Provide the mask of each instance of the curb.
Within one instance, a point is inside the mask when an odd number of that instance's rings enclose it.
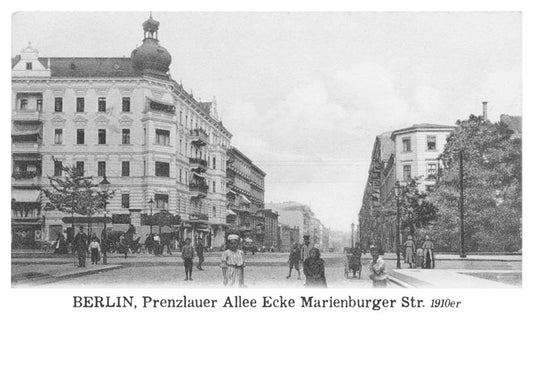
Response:
[[[44,274],[40,275],[35,278],[15,280],[12,279],[11,283],[12,287],[23,284],[34,285],[42,285],[63,280],[85,276],[113,270],[120,269],[124,266],[120,265],[107,265],[107,266],[97,269],[75,271],[75,272],[60,273],[56,275],[52,275]]]

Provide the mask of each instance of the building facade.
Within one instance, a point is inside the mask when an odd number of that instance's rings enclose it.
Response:
[[[426,124],[417,124],[412,126],[377,136],[373,147],[369,171],[359,215],[359,223],[358,227],[359,239],[367,248],[372,242],[382,251],[394,252],[397,241],[397,227],[396,220],[394,187],[397,181],[403,186],[415,178],[418,182],[420,191],[425,192],[433,190],[436,183],[438,171],[440,165],[439,158],[444,149],[448,136],[457,126]]]
[[[279,229],[278,233],[279,237],[279,250],[282,252],[290,252],[293,245],[299,243],[300,237],[300,230],[298,227],[294,227],[287,225],[283,224],[279,224]]]
[[[296,227],[300,230],[298,243],[303,243],[303,236],[313,234],[313,240],[319,237],[318,230],[315,234],[315,228],[313,225],[314,214],[309,206],[293,201],[286,201],[288,202],[274,203],[268,203],[267,206],[279,215],[278,222],[291,227]]]
[[[228,213],[227,222],[231,230],[240,234],[243,239],[259,248],[264,245],[266,238],[264,203],[265,184],[264,184],[266,173],[253,163],[251,159],[235,147],[231,147],[227,153],[227,167],[226,171],[227,185],[227,193]]]
[[[173,231],[179,232],[181,238],[200,239],[209,246],[220,246],[224,241],[227,214],[226,197],[226,161],[232,135],[218,118],[215,101],[207,103],[198,101],[170,76],[171,55],[158,41],[159,23],[150,17],[143,25],[144,38],[141,45],[133,50],[129,58],[114,58],[40,57],[37,50],[28,45],[12,62],[12,155],[13,169],[12,182],[13,234],[17,239],[54,240],[57,233],[68,228],[64,213],[42,210],[47,200],[40,195],[40,188],[50,186],[46,176],[62,175],[61,166],[73,166],[85,176],[92,176],[97,184],[106,176],[114,193],[107,207],[108,217],[121,214],[144,236],[150,229],[141,222],[142,214],[164,211],[180,216],[182,221]],[[125,229],[128,224],[112,224],[110,229]]]

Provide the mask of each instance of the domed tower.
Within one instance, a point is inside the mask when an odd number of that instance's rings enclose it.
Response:
[[[133,68],[140,71],[144,74],[151,74],[156,76],[168,78],[168,70],[172,60],[169,52],[163,47],[159,45],[158,36],[158,30],[160,23],[152,18],[150,13],[150,18],[143,23],[144,37],[142,45],[131,52],[131,57]]]

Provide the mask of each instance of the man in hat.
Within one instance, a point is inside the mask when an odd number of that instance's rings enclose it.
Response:
[[[301,278],[300,271],[300,260],[301,256],[300,253],[300,249],[298,243],[295,243],[292,248],[289,257],[289,272],[287,277],[285,278],[289,279],[291,276],[292,270],[293,268],[297,271],[298,275],[298,280],[302,279]]]
[[[312,246],[310,243],[310,236],[307,234],[303,236],[304,242],[304,243],[301,248],[301,261],[305,262],[305,261],[309,256],[310,258],[310,252],[312,248]]]
[[[221,262],[221,266],[223,274],[225,286],[233,286],[244,287],[244,266],[245,268],[244,252],[238,248],[239,242],[239,236],[235,234],[230,234],[227,238],[227,249],[222,253]]]
[[[75,237],[73,241],[73,249],[76,253],[78,258],[78,267],[86,267],[86,255],[88,244],[88,236],[85,234],[82,226],[80,226],[78,234]]]
[[[408,235],[407,239],[408,239],[404,244],[404,259],[405,263],[409,264],[410,269],[411,268],[413,267],[415,252],[416,254],[416,246],[414,241],[412,235]]]

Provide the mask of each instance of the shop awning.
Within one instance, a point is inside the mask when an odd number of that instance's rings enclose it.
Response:
[[[197,176],[201,178],[204,178],[205,180],[206,176],[195,171],[193,171],[193,173],[196,177]]]
[[[250,204],[251,204],[251,202],[246,196],[242,195],[240,195],[241,200],[245,203]]]
[[[237,215],[233,210],[229,209],[227,209],[227,211],[228,215],[232,215],[236,216]]]
[[[14,200],[17,202],[27,202],[25,203],[31,202],[29,203],[36,202],[40,202],[40,194],[41,194],[40,190],[26,190],[14,189],[16,190],[12,190],[12,200]]]

